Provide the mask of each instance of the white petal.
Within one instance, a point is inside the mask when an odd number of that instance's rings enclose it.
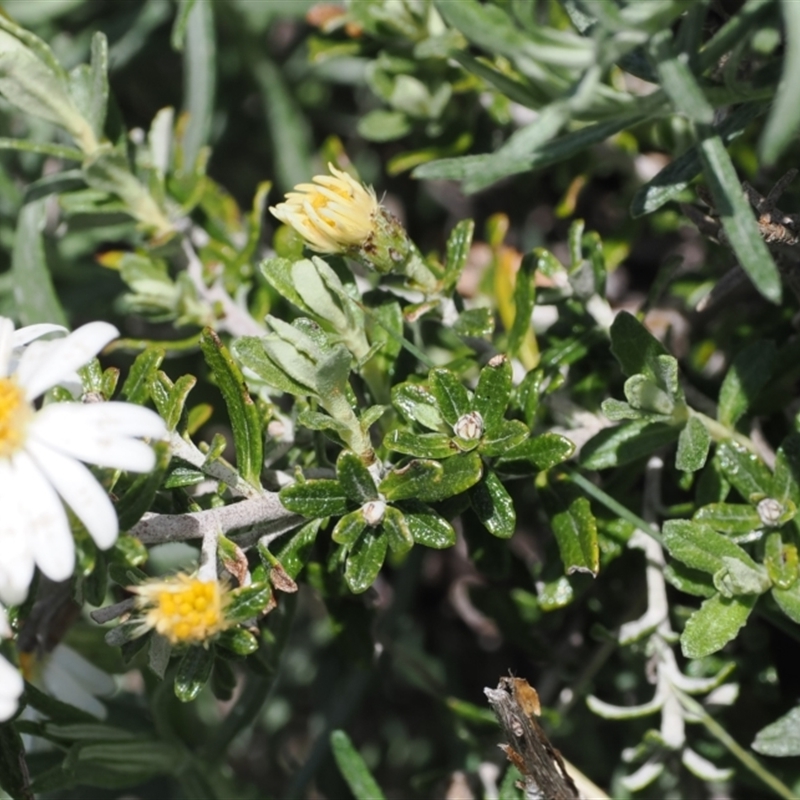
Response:
[[[14,345],[13,341],[14,327],[13,322],[9,319],[4,317],[0,317],[0,378],[6,377],[11,373],[9,368]]]
[[[95,542],[102,549],[108,549],[115,542],[118,532],[118,520],[113,506],[105,491],[87,468],[78,461],[55,451],[30,438],[25,449],[33,458],[39,468],[85,526]]]
[[[48,334],[57,332],[67,334],[68,330],[64,326],[48,323],[40,323],[26,326],[17,330],[13,335],[13,348],[21,347],[39,338]]]
[[[30,437],[75,458],[97,465],[139,472],[148,472],[154,467],[155,457],[149,445],[131,438],[135,436],[164,437],[167,433],[165,424],[155,412],[133,404],[113,403],[80,404],[75,403],[55,403],[45,407],[36,414],[28,429]]]
[[[30,548],[24,519],[21,513],[20,502],[25,488],[18,484],[18,476],[7,459],[0,459],[0,507],[3,511],[0,515],[0,580],[0,600],[9,605],[18,605],[26,599],[34,571],[33,557]]]
[[[8,637],[12,634],[7,620],[7,613],[5,608],[0,604],[0,636],[4,637]]]
[[[107,715],[107,710],[104,705],[85,689],[68,670],[64,668],[52,657],[47,663],[43,671],[42,680],[47,690],[53,697],[83,710],[99,719],[104,719]]]
[[[47,343],[46,357],[37,356],[35,364],[31,363],[34,359],[29,355],[31,349],[26,349],[20,359],[17,374],[19,381],[25,388],[28,399],[32,400],[64,379],[71,376],[73,372],[87,363],[107,344],[118,336],[118,330],[111,324],[104,322],[93,322],[79,328],[64,339]]]
[[[55,491],[27,454],[23,451],[15,454],[12,460],[12,467],[16,473],[18,487],[23,487],[20,504],[30,548],[37,565],[46,576],[55,581],[65,580],[72,574],[75,559],[74,543],[65,510]]]
[[[0,656],[0,722],[7,720],[16,712],[18,705],[18,700],[24,688],[24,685],[22,677],[18,670],[11,665],[6,659]]]

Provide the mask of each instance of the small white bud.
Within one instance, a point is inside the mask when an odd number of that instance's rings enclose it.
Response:
[[[455,435],[461,438],[469,441],[473,441],[482,437],[484,432],[484,424],[483,419],[480,413],[476,411],[473,411],[463,415],[458,419],[453,428]]]
[[[765,498],[758,503],[757,508],[758,514],[763,525],[771,527],[777,525],[785,512],[784,506],[778,501],[772,498]]]
[[[381,523],[384,517],[386,508],[386,503],[380,500],[366,502],[361,508],[365,522],[370,526],[374,527]]]

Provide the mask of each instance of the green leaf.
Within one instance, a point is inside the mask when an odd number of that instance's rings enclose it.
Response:
[[[214,659],[214,653],[213,648],[205,648],[201,646],[192,646],[187,651],[179,663],[174,682],[174,691],[177,698],[182,702],[190,702],[196,699],[210,678]]]
[[[383,523],[383,527],[387,537],[388,545],[392,552],[398,555],[402,555],[408,552],[414,546],[414,538],[403,514],[399,509],[390,506],[385,508]]]
[[[150,387],[165,356],[165,351],[161,348],[148,347],[136,357],[130,369],[127,377],[121,389],[122,396],[129,402],[143,405],[150,397]]]
[[[171,33],[171,45],[173,49],[179,52],[183,50],[187,30],[189,15],[196,0],[179,0],[179,5]]]
[[[629,312],[623,311],[616,315],[610,329],[611,343],[611,351],[619,363],[624,374],[629,377],[638,374],[643,374],[657,382],[658,373],[656,363],[657,356],[669,355],[663,345]]]
[[[602,430],[586,443],[581,450],[581,465],[589,469],[604,469],[622,465],[650,455],[663,446],[672,442],[679,437],[681,427],[661,422],[653,422],[645,419],[631,421],[615,427]]]
[[[513,301],[515,311],[512,325],[508,335],[508,351],[511,356],[518,356],[525,343],[531,329],[531,317],[534,307],[536,296],[535,278],[539,259],[536,251],[525,254],[521,262],[515,278]]]
[[[709,135],[700,142],[700,151],[706,179],[727,238],[740,264],[760,293],[767,299],[776,304],[781,302],[782,292],[780,276],[769,250],[761,237],[753,212],[745,197],[729,153],[718,135]]]
[[[230,592],[229,603],[225,615],[228,620],[234,622],[245,622],[261,615],[268,606],[272,598],[272,589],[269,583],[262,581],[257,581],[245,586],[240,586]]]
[[[667,28],[660,31],[651,39],[650,50],[662,87],[677,110],[695,123],[709,125],[714,121],[714,109],[706,98],[696,80],[683,54],[678,54],[672,44],[672,31]]]
[[[408,383],[401,383],[392,388],[392,401],[395,407],[410,421],[414,421],[431,430],[437,431],[444,427],[444,422],[437,406],[436,398],[427,388],[420,384]]]
[[[331,537],[334,542],[347,546],[352,545],[367,526],[363,511],[359,508],[354,511],[344,515],[339,519],[333,529]]]
[[[715,531],[707,525],[687,520],[668,520],[663,527],[664,543],[671,555],[688,566],[714,575],[727,567],[726,559],[737,560],[751,570],[757,571],[761,568],[742,548],[723,535]]]
[[[13,723],[0,724],[0,787],[14,800],[27,800],[33,796],[30,787],[30,780],[25,759],[25,748],[21,737]]]
[[[154,442],[153,447],[156,459],[154,469],[150,472],[136,477],[128,490],[120,498],[115,507],[119,520],[120,531],[126,531],[133,527],[152,506],[154,498],[164,479],[171,460],[171,450],[169,442]]]
[[[681,591],[694,596],[707,597],[713,596],[716,592],[711,576],[704,572],[687,566],[678,561],[674,561],[664,568],[664,577],[669,584]]]
[[[480,457],[474,452],[452,457],[442,462],[416,458],[403,468],[391,471],[384,479],[378,489],[389,500],[417,499],[426,502],[440,501],[464,492],[480,480],[483,469]]]
[[[286,572],[292,579],[296,579],[305,565],[309,561],[320,526],[322,520],[313,520],[305,525],[298,531],[290,537],[277,553],[277,557]]]
[[[70,94],[77,108],[90,125],[97,140],[102,138],[107,109],[109,92],[108,77],[108,43],[105,35],[97,30],[91,40],[91,65],[80,65],[74,69],[70,75]]]
[[[574,452],[575,446],[568,438],[556,433],[549,432],[527,439],[513,448],[505,452],[496,462],[496,466],[506,472],[513,474],[520,472],[526,474],[531,466],[539,470],[546,470],[570,458]]]
[[[315,393],[312,372],[305,376],[308,382],[300,382],[296,375],[288,375],[265,350],[265,340],[255,337],[241,337],[233,343],[233,352],[244,368],[252,370],[257,376],[271,387],[296,396],[307,396]],[[271,349],[279,348],[281,352],[286,351],[289,358],[296,354],[293,348],[285,342],[271,341],[269,344]]]
[[[630,406],[635,409],[650,412],[668,417],[673,413],[675,405],[672,397],[666,392],[661,389],[649,378],[642,374],[637,374],[629,378],[624,384],[624,392]]]
[[[488,471],[484,478],[469,490],[470,503],[477,516],[490,533],[499,538],[509,538],[513,535],[516,525],[516,515],[513,501],[501,481],[493,471]]]
[[[246,656],[255,652],[259,646],[258,639],[249,631],[239,627],[231,628],[220,633],[216,640],[216,644],[240,656]]]
[[[357,125],[357,132],[367,141],[381,142],[393,141],[402,137],[411,131],[412,126],[408,116],[404,112],[384,109],[376,109],[369,112],[360,118]]]
[[[472,219],[465,219],[457,223],[451,231],[446,244],[446,252],[445,273],[443,277],[443,284],[445,292],[453,288],[456,284],[466,264],[471,247],[475,224]],[[460,315],[463,316],[465,312]]]
[[[485,434],[479,447],[479,452],[486,457],[504,456],[509,452],[514,450],[528,439],[530,432],[527,426],[519,420],[501,420],[491,431]]]
[[[345,450],[339,455],[336,465],[337,478],[348,499],[360,505],[372,500],[376,500],[378,496],[374,479],[372,475],[359,457],[351,451]]]
[[[308,517],[319,517],[338,516],[347,512],[348,506],[348,500],[347,495],[339,481],[330,479],[316,479],[290,485],[280,491],[280,498],[283,505],[289,510]]]
[[[202,148],[208,143],[214,109],[216,66],[216,53],[215,34],[212,3],[196,2],[190,9],[186,22],[186,37],[183,52],[183,87],[184,111],[189,114],[183,139],[184,164],[186,169],[193,170]]]
[[[579,495],[578,490],[570,484],[559,483],[555,486],[551,486],[550,491],[542,490],[541,495],[549,516],[553,530],[567,575],[577,572],[587,572],[596,577],[599,570],[599,547],[596,521],[589,502],[585,497]]]
[[[800,126],[800,106],[797,102],[797,98],[800,93],[800,6],[792,0],[782,0],[780,4],[784,20],[785,44],[781,77],[759,144],[758,150],[760,159],[766,167],[773,166],[795,137]]]
[[[456,542],[456,533],[451,524],[425,504],[414,500],[406,500],[397,505],[402,512],[407,525],[415,542],[424,546],[436,549],[443,549],[453,546]]]
[[[635,218],[652,213],[670,201],[676,199],[702,170],[699,147],[695,145],[670,162],[653,178],[637,190],[631,203],[631,215]],[[765,111],[765,104],[758,102],[743,104],[735,109],[718,125],[713,128],[719,134],[726,145],[741,135],[752,122]]]
[[[363,759],[353,746],[347,734],[341,730],[331,732],[330,739],[331,747],[339,770],[356,800],[384,800],[384,795],[369,771]]]
[[[20,322],[24,325],[39,323],[51,323],[67,326],[66,316],[54,289],[46,259],[42,232],[45,221],[45,199],[40,199],[22,206],[19,214],[11,259],[11,273],[13,282],[15,303]],[[0,71],[2,68],[2,56],[0,52]]]
[[[800,507],[800,434],[792,433],[782,443],[777,452],[774,472],[772,489],[769,495],[785,506],[790,502],[794,503],[795,507]]]
[[[790,588],[786,589],[774,586],[771,591],[772,596],[782,611],[795,623],[800,624],[800,581],[796,581]]]
[[[757,594],[743,595],[727,598],[717,594],[703,602],[700,608],[688,620],[681,636],[681,647],[685,658],[702,658],[717,652],[736,636],[747,620],[758,598]]]
[[[733,427],[745,412],[751,407],[761,391],[767,383],[772,374],[776,358],[776,347],[772,341],[756,341],[745,347],[736,357],[726,375],[720,390],[718,416],[719,421],[729,427]]]
[[[490,339],[495,329],[495,323],[493,311],[487,307],[467,309],[461,312],[451,329],[459,336],[465,338]]]
[[[241,371],[215,332],[209,328],[204,328],[200,338],[200,346],[205,360],[223,396],[232,427],[236,452],[238,470],[244,479],[255,488],[261,488],[260,476],[263,465],[263,450],[264,440],[260,412],[250,396]]]
[[[401,429],[395,429],[386,436],[383,443],[385,447],[392,451],[423,458],[442,459],[458,454],[459,450],[449,435],[442,433],[431,433],[417,434]]]
[[[490,436],[503,420],[510,398],[512,386],[512,369],[509,360],[503,355],[499,355],[492,358],[481,371],[474,395],[474,410],[481,414],[484,424],[484,429]]]
[[[711,438],[704,424],[697,417],[691,416],[679,436],[675,464],[677,469],[684,472],[694,472],[703,468],[706,462],[711,442]]]
[[[455,374],[449,370],[441,368],[431,370],[429,377],[430,390],[435,399],[442,416],[450,426],[454,426],[460,417],[471,411],[471,399],[467,390]]]
[[[762,526],[762,522],[756,509],[750,505],[725,503],[712,503],[701,508],[692,516],[695,522],[704,523],[720,533],[740,535],[748,534]]]
[[[351,592],[357,594],[366,591],[372,584],[376,578],[384,562],[388,543],[388,538],[381,528],[374,528],[367,526],[361,533],[353,546],[349,550],[345,567],[345,580]]]
[[[265,104],[268,127],[272,144],[272,152],[281,154],[275,161],[275,174],[279,187],[283,190],[289,190],[297,184],[307,180],[314,173],[311,155],[313,148],[313,140],[311,128],[285,78],[286,73],[270,60],[262,58],[254,65],[253,71]]]
[[[25,697],[27,705],[49,718],[53,722],[61,724],[82,723],[96,723],[96,718],[87,712],[51,696],[38,689],[26,681],[25,686]]]
[[[791,589],[798,579],[798,552],[796,546],[791,543],[785,543],[780,531],[774,531],[767,536],[765,544],[764,557],[763,561],[772,582],[778,588],[784,590]]]
[[[800,755],[800,706],[797,706],[774,722],[761,729],[757,734],[751,746],[753,750],[763,755],[775,757],[787,757]]]
[[[759,457],[748,451],[736,442],[729,441],[718,444],[716,457],[726,478],[745,500],[749,500],[756,495],[769,496],[772,486],[772,476],[766,466]]]

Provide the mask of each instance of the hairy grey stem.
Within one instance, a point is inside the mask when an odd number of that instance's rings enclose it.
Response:
[[[217,323],[218,330],[223,330],[235,336],[262,336],[265,332],[264,328],[257,323],[244,308],[240,308],[223,287],[220,281],[216,281],[211,287],[207,286],[203,277],[203,265],[186,236],[182,242],[183,252],[187,261],[187,272],[200,298],[213,307],[218,304],[223,313],[222,317]]]
[[[265,493],[256,497],[247,499],[227,506],[195,512],[173,515],[148,513],[128,531],[145,544],[150,544],[198,539],[204,538],[209,532],[214,534],[259,525],[262,532],[271,533],[285,532],[301,524],[306,518],[285,509],[276,493]]]
[[[199,579],[205,581],[217,581],[217,556],[218,538],[221,533],[220,529],[208,528],[203,534],[201,550],[200,564],[198,574]]]

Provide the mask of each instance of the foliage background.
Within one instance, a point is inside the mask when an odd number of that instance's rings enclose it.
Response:
[[[401,218],[422,252],[443,252],[449,231],[461,218],[474,217],[478,241],[463,289],[502,306],[503,259],[543,246],[568,263],[570,224],[578,217],[603,239],[612,307],[636,310],[646,303],[650,330],[670,331],[669,348],[696,389],[715,399],[726,368],[748,341],[770,337],[794,353],[796,300],[788,291],[781,307],[765,303],[750,286],[733,306],[700,318],[690,310],[695,298],[733,262],[729,251],[705,241],[673,202],[635,220],[628,211],[637,189],[695,142],[687,114],[648,119],[548,167],[512,176],[470,195],[454,181],[413,177],[409,168],[438,157],[496,151],[531,114],[447,61],[417,62],[418,75],[431,90],[427,98],[381,97],[376,58],[400,75],[414,59],[415,32],[387,23],[421,11],[425,3],[352,2],[354,15],[384,9],[384,22],[356,37],[343,28],[324,33],[305,0],[235,0],[202,4],[203,16],[190,23],[183,53],[172,46],[176,17],[190,4],[156,0],[5,0],[3,11],[48,42],[67,69],[87,61],[95,30],[108,36],[112,117],[146,131],[157,112],[167,106],[190,111],[189,150],[211,145],[208,175],[228,190],[240,208],[249,210],[260,181],[273,180],[271,203],[344,150],[360,174]],[[641,740],[652,720],[607,721],[585,707],[588,693],[630,706],[652,696],[644,647],[618,647],[611,633],[646,609],[643,555],[615,541],[609,512],[594,508],[607,527],[600,576],[571,578],[575,601],[546,611],[536,593],[564,572],[547,522],[526,480],[512,485],[520,527],[510,543],[494,540],[467,521],[457,547],[439,552],[415,548],[401,567],[388,566],[367,596],[322,596],[319,577],[302,585],[276,684],[250,726],[218,733],[228,708],[207,692],[187,707],[143,672],[161,727],[220,766],[211,779],[218,797],[347,797],[349,791],[329,751],[328,734],[345,728],[388,797],[443,797],[460,771],[479,797],[487,763],[505,771],[497,730],[482,693],[510,670],[538,688],[552,740],[572,763],[617,799],[632,796],[619,780],[631,769],[619,756]],[[103,253],[127,248],[132,225],[112,215],[60,230],[45,219],[46,262],[69,325],[100,318],[112,320],[129,338],[183,339],[198,327],[144,321],[118,300],[124,288],[118,273],[97,264]],[[703,675],[732,660],[741,692],[736,704],[721,711],[724,728],[742,745],[795,704],[800,689],[798,636],[761,617],[753,617],[728,652],[706,658]],[[46,155],[0,151],[0,313],[19,318],[18,273],[11,268],[14,237],[27,186],[59,167]],[[597,417],[604,398],[621,396],[624,378],[604,339],[592,338],[570,374],[569,401]],[[796,368],[789,365],[755,406],[764,436],[776,446],[795,424],[782,409],[796,410]],[[758,168],[760,121],[729,145],[739,174],[764,191],[797,160],[796,136],[771,169]],[[202,377],[191,398],[216,408],[200,439],[228,429],[224,407],[198,352],[174,351],[162,367],[173,380],[189,372]],[[764,84],[775,86],[782,48],[778,3],[761,18],[760,39],[748,39],[737,59],[764,62]],[[642,459],[606,474],[604,489],[640,515]],[[661,780],[637,797],[709,797],[705,784],[672,764]],[[53,127],[2,104],[0,129],[8,138],[65,139]],[[72,627],[66,640],[105,668],[124,674],[120,660],[103,649],[86,621]],[[149,727],[151,712],[132,693],[108,702],[110,724]],[[132,790],[140,797],[198,796],[189,776],[156,776]],[[664,515],[691,514],[692,494],[668,457]],[[561,3],[509,3],[497,7],[565,29],[569,19]],[[740,767],[715,797],[753,797],[765,790],[754,776]],[[696,726],[688,734],[701,754],[723,766],[737,766],[728,750]],[[684,4],[703,9],[707,29],[718,26],[742,5],[726,2]],[[771,759],[768,767],[797,792],[799,784],[797,758]],[[695,600],[670,588],[673,620],[686,619]],[[263,287],[254,307],[279,313],[282,307],[274,293]],[[256,251],[261,256],[271,247],[276,225],[267,216]],[[118,351],[107,361],[128,370],[132,357]],[[51,753],[30,756],[32,768],[54,764]],[[116,789],[90,788],[82,796],[117,797]],[[796,208],[798,187],[789,187],[781,205]],[[573,407],[549,422],[576,425]],[[446,101],[436,108],[435,88],[449,86]],[[429,334],[431,348],[449,346]],[[691,188],[674,197],[692,200]]]

